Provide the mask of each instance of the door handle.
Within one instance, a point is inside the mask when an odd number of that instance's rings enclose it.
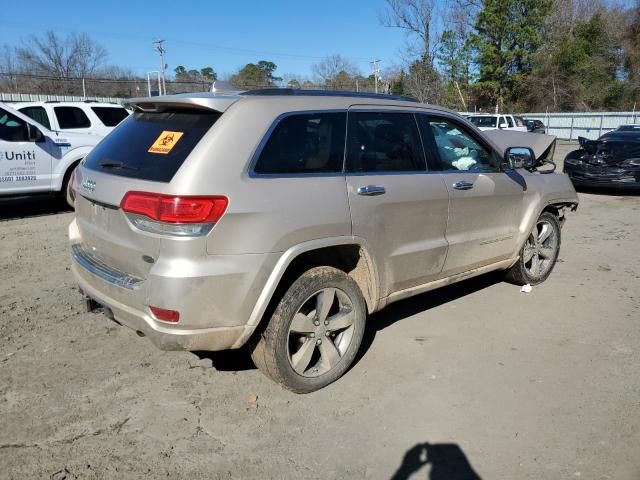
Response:
[[[452,187],[457,190],[469,190],[473,188],[473,183],[468,182],[464,181],[460,181],[453,184]]]
[[[383,186],[370,185],[366,186],[362,186],[357,189],[357,194],[364,196],[374,196],[381,195],[386,193],[386,189]]]

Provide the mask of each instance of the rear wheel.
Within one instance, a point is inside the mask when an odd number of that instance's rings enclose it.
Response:
[[[529,284],[534,285],[541,283],[549,276],[556,263],[560,248],[561,240],[561,232],[560,225],[556,216],[549,212],[544,212],[539,217],[520,251],[520,257],[514,266],[507,272],[506,277],[509,281],[519,285]]]
[[[283,296],[263,333],[254,339],[251,346],[253,363],[265,374],[288,389],[297,393],[308,393],[321,388],[340,378],[352,363],[360,346],[364,331],[366,316],[366,305],[359,288],[353,279],[343,272],[331,267],[317,267],[307,271],[295,281]]]
[[[64,176],[61,189],[58,195],[61,199],[64,199],[71,208],[75,208],[73,201],[74,196],[73,192],[69,192],[70,181],[72,177],[73,173],[80,162],[76,162],[67,169]]]

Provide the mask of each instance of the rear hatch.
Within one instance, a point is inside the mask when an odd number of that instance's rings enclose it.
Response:
[[[161,235],[137,229],[119,206],[128,191],[165,193],[171,180],[193,149],[223,113],[219,111],[172,107],[151,111],[137,111],[127,118],[90,153],[77,170],[74,185],[76,193],[76,218],[83,251],[108,267],[142,280],[146,279],[151,268],[160,251]]]

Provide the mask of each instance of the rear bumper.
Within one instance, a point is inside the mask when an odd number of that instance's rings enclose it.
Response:
[[[249,335],[248,329],[253,330],[253,327],[244,326],[232,327],[218,327],[199,329],[184,329],[167,327],[152,318],[149,314],[117,301],[95,287],[85,277],[88,273],[84,268],[74,261],[72,265],[72,271],[81,290],[88,296],[110,310],[113,317],[117,322],[145,335],[161,350],[212,351],[224,350],[241,347],[239,340]]]
[[[247,324],[268,277],[280,255],[276,254],[232,255],[206,255],[195,258],[180,258],[176,260],[158,260],[143,278],[120,271],[100,260],[93,250],[85,246],[74,220],[69,227],[70,249],[72,272],[79,286],[85,294],[110,310],[116,321],[148,336],[155,345],[164,350],[204,350],[215,351],[241,347],[256,327]],[[180,311],[180,321],[176,323],[158,321],[150,312],[149,305]]]

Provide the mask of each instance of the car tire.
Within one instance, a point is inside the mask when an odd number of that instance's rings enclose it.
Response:
[[[549,212],[543,212],[537,220],[520,251],[518,261],[506,272],[506,280],[518,285],[536,285],[543,282],[548,278],[556,263],[560,249],[561,241],[561,228],[557,217]]]
[[[324,387],[335,381],[343,375],[353,362],[359,349],[364,333],[367,312],[365,300],[356,282],[343,271],[330,267],[316,267],[305,272],[289,287],[280,300],[265,329],[253,339],[250,345],[252,359],[257,367],[266,375],[287,389],[297,393],[308,393]]]

